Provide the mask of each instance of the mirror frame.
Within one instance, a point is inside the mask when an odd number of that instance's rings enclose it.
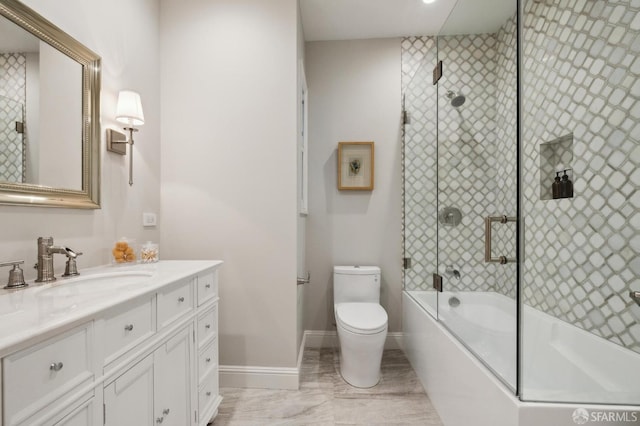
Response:
[[[32,184],[0,182],[0,204],[28,206],[55,207],[87,209],[100,209],[100,106],[101,60],[99,56],[33,10],[16,0],[0,0],[0,15],[8,19],[82,65],[82,183],[81,190],[64,189]]]

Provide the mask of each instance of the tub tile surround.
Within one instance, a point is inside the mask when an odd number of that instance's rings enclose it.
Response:
[[[332,348],[313,349],[308,347],[303,354],[300,389],[296,391],[255,389],[222,388],[221,393],[224,398],[213,426],[229,425],[302,424],[332,425],[341,424],[393,424],[435,426],[442,426],[441,422],[423,389],[415,373],[401,350],[386,350],[383,355],[381,383],[371,389],[359,389],[351,387],[342,380],[339,373],[339,350]]]
[[[640,309],[627,295],[630,289],[640,290],[640,194],[639,188],[640,140],[639,61],[637,57],[640,47],[638,40],[640,7],[636,2],[568,2],[561,9],[555,1],[525,1],[523,31],[523,166],[525,245],[523,284],[525,303],[627,348],[640,352]],[[574,199],[540,200],[540,182],[544,180],[538,173],[540,158],[539,145],[556,139],[573,132],[573,151]],[[545,179],[549,185],[553,182],[553,175]]]
[[[640,199],[638,167],[640,163],[640,127],[637,123],[640,113],[637,54],[640,7],[628,2],[574,2],[561,7],[555,1],[524,2],[523,43],[523,210],[525,235],[524,270],[521,286],[526,304],[629,349],[640,352],[640,309],[628,297],[628,290],[640,290]],[[467,46],[466,56],[476,57],[475,45],[491,47],[496,73],[493,92],[486,93],[496,104],[486,109],[488,115],[477,120],[495,120],[494,134],[487,135],[495,148],[460,143],[456,128],[462,127],[466,104],[453,114],[441,114],[440,138],[453,149],[450,154],[439,152],[445,165],[459,158],[480,159],[468,164],[487,180],[462,175],[452,166],[449,174],[439,173],[449,187],[440,203],[471,195],[455,188],[476,181],[476,187],[468,187],[479,195],[463,202],[469,204],[476,223],[463,233],[451,228],[443,231],[441,264],[463,265],[460,289],[479,291],[494,291],[514,297],[515,264],[502,267],[481,264],[483,238],[479,221],[485,213],[515,212],[515,195],[510,195],[509,181],[515,183],[515,152],[511,148],[515,129],[500,127],[514,118],[495,114],[515,114],[514,95],[515,62],[511,59],[515,54],[514,21],[510,20],[496,35],[492,46],[487,35],[444,37],[438,53],[445,59],[445,73],[452,90],[461,90],[469,102],[481,93],[466,92],[465,82],[476,74],[487,79],[490,65],[468,74],[460,67],[453,72],[446,64],[462,54],[459,45]],[[435,107],[428,80],[423,84],[426,96],[415,96],[410,126],[405,126],[405,149],[407,153],[417,152],[429,157],[422,165],[405,158],[405,251],[421,269],[406,271],[406,289],[429,290],[437,249],[434,236],[427,236],[433,225],[435,187],[429,177],[435,167],[435,131],[428,110]],[[573,133],[574,199],[541,200],[540,145]],[[403,39],[403,83],[416,75],[414,55],[432,55],[433,42]],[[508,251],[514,245],[509,234],[499,235],[494,244]],[[440,111],[452,108],[441,94],[438,99]],[[427,58],[428,71],[436,61]],[[499,160],[491,162],[490,156],[501,156]],[[549,176],[546,181],[550,186],[554,176]],[[468,239],[458,239],[454,231]]]

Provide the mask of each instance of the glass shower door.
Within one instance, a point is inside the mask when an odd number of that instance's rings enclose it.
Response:
[[[461,34],[461,23],[468,12],[465,1],[458,1],[437,39],[438,59],[443,62],[443,72],[437,86],[438,128],[437,169],[438,224],[437,228],[438,274],[442,276],[443,290],[438,297],[438,317],[447,328],[515,393],[517,386],[517,269],[516,265],[517,169],[517,46],[516,4],[514,0],[512,13],[492,30]]]
[[[432,275],[437,271],[437,156],[436,89],[432,81],[432,70],[436,60],[435,38],[406,39],[405,43],[416,43],[425,53],[423,60],[418,63],[409,62],[403,76],[413,75],[404,88],[404,147],[403,151],[404,203],[404,255],[405,259],[404,280],[404,288],[428,313],[437,318],[437,294],[432,285]]]

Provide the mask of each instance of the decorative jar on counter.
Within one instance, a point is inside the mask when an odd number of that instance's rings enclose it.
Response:
[[[159,258],[159,248],[158,244],[149,241],[142,245],[140,258],[142,263],[153,263],[158,262]]]

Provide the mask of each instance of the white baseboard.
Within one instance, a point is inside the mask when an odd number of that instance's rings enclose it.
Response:
[[[297,366],[293,368],[280,367],[282,368],[269,367],[222,365],[219,368],[220,387],[277,389],[294,390],[299,389],[299,376],[303,358],[304,348],[338,348],[338,337],[336,331],[320,330],[305,330],[298,355]],[[385,344],[385,349],[404,349],[402,332],[389,332]]]
[[[299,368],[279,368],[267,367],[245,366],[237,366],[221,365],[219,368],[220,387],[249,388],[279,389],[292,390],[297,390],[299,387]]]
[[[337,332],[332,330],[306,330],[304,335],[306,342],[306,347],[313,348],[327,348],[338,347],[339,344],[338,339]],[[385,344],[385,349],[399,349],[404,350],[403,339],[403,332],[388,332]]]

